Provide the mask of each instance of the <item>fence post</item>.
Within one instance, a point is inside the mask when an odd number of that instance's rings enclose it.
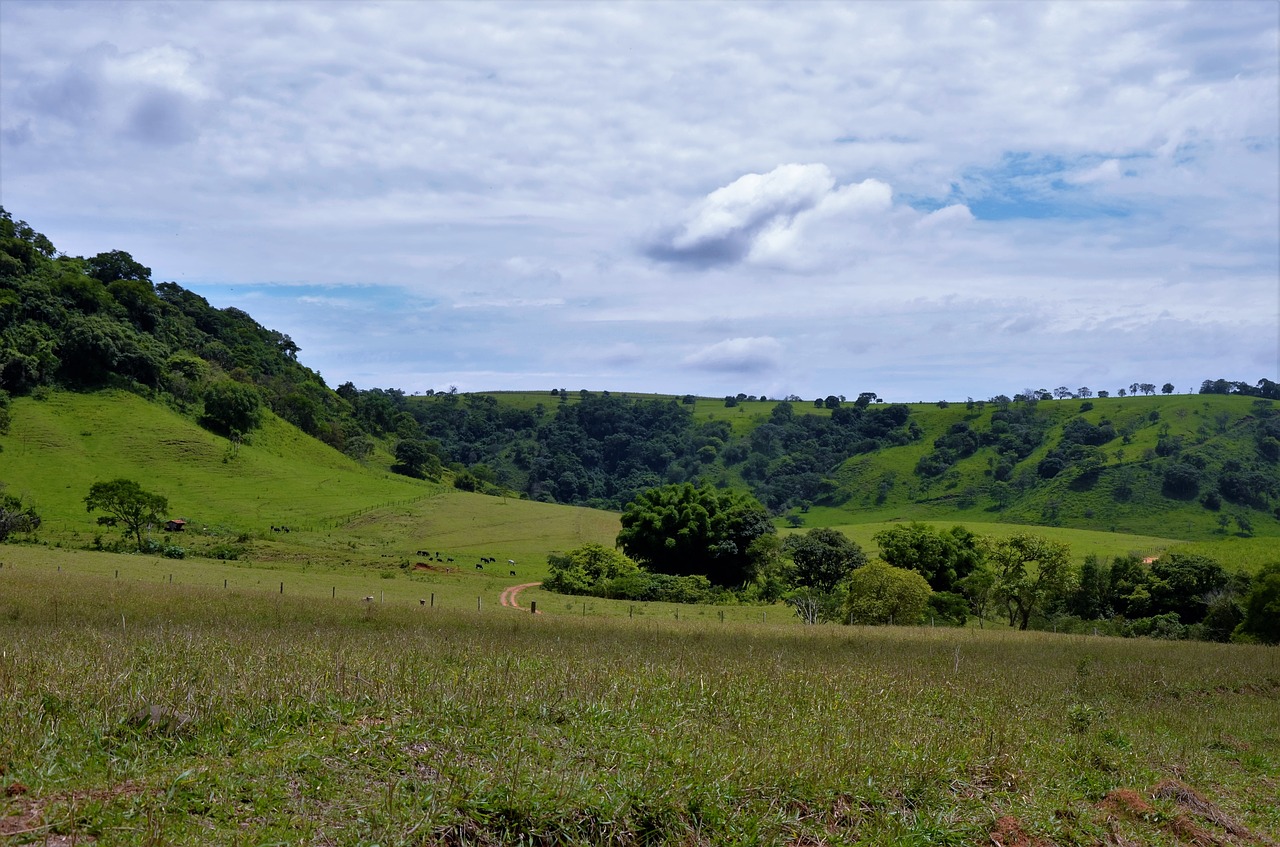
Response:
[[[430,604],[431,608],[434,608],[435,599],[435,595],[433,592],[431,595],[431,600]]]
[[[477,600],[477,611],[481,611],[482,605],[482,597],[478,595]]]
[[[531,614],[537,614],[537,606],[536,601],[531,601]]]
[[[283,594],[284,584],[282,581],[280,584],[280,594]]]

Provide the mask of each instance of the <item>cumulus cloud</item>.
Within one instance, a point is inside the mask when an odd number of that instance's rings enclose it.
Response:
[[[654,240],[645,250],[651,258],[702,267],[787,256],[800,248],[805,230],[823,219],[881,212],[892,206],[892,191],[888,185],[875,179],[839,186],[825,164],[785,164],[765,174],[750,173],[709,194],[689,210],[683,221]]]
[[[727,339],[703,348],[685,357],[684,364],[703,370],[748,374],[757,374],[774,369],[778,365],[784,347],[776,338],[766,337],[747,337]]]

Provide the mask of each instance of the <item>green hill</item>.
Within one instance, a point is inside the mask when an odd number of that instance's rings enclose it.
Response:
[[[46,540],[72,547],[93,546],[98,536],[108,543],[119,533],[98,528],[82,502],[92,482],[127,476],[169,499],[171,517],[187,518],[190,529],[170,539],[200,553],[236,543],[250,549],[255,560],[290,559],[368,562],[387,557],[406,560],[425,547],[451,556],[490,555],[523,560],[590,541],[611,542],[618,529],[615,514],[474,494],[364,466],[271,415],[238,446],[199,427],[168,408],[121,390],[90,393],[46,392],[12,401],[10,430],[0,438],[0,482],[35,505],[44,522],[39,535]]]

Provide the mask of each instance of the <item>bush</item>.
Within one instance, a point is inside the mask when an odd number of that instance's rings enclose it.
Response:
[[[970,608],[967,600],[963,595],[944,591],[937,591],[929,596],[929,613],[937,622],[945,625],[964,626],[969,616]]]
[[[1149,637],[1170,640],[1185,640],[1188,636],[1187,627],[1182,624],[1177,613],[1167,613],[1146,618],[1137,619],[1126,624],[1123,631],[1126,637]]]
[[[877,559],[856,570],[850,577],[846,605],[847,617],[851,623],[913,625],[918,623],[928,606],[931,590],[928,582],[918,572],[893,567]]]
[[[186,555],[185,549],[176,545],[168,545],[163,547],[162,554],[165,558],[174,559],[184,559]]]

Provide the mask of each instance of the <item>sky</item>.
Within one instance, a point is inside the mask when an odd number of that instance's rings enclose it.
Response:
[[[0,204],[73,256],[126,249],[161,281],[172,281],[290,336],[329,385],[427,390],[589,390],[814,397],[875,392],[889,401],[963,400],[1061,386],[1113,392],[1138,381],[1194,392],[1204,379],[1280,380],[1280,3],[1263,2],[660,2],[200,2],[0,2]]]

